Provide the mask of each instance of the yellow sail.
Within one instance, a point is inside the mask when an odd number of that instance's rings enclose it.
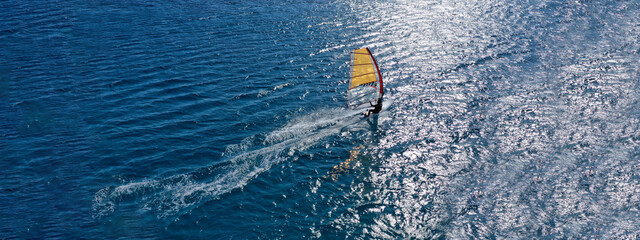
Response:
[[[353,56],[352,66],[351,81],[349,89],[352,89],[360,85],[377,81],[376,70],[373,60],[370,53],[368,49],[364,48],[362,49],[358,49],[354,51]]]
[[[383,84],[382,77],[374,57],[372,56],[371,51],[367,48],[363,48],[352,51],[351,60],[351,77],[348,88],[347,104],[349,108],[353,109],[360,108],[369,108],[374,106],[381,100],[383,93]]]

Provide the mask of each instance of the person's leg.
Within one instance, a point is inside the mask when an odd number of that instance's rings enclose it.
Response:
[[[371,114],[371,110],[368,110],[363,113],[363,114],[365,118],[369,116]]]

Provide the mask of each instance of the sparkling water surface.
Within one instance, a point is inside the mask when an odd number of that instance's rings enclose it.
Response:
[[[468,1],[153,1],[8,1],[0,1],[0,239],[103,238],[266,239],[429,239],[502,239],[563,238],[640,239],[640,3],[636,1]],[[387,109],[373,119],[363,119],[359,112],[345,110],[350,50],[369,46],[377,59],[385,81]]]

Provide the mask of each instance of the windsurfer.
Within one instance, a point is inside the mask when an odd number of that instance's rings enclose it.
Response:
[[[377,102],[374,106],[370,101],[369,104],[370,104],[372,108],[368,110],[364,113],[364,117],[368,117],[372,114],[376,114],[380,112],[382,109],[382,97],[377,99]]]
[[[355,49],[351,54],[351,70],[347,98],[347,107],[354,110],[356,109],[369,108],[363,112],[365,118],[378,113],[382,110],[382,98],[384,93],[383,86],[382,76],[375,59],[368,48]],[[371,106],[366,107],[367,104]]]

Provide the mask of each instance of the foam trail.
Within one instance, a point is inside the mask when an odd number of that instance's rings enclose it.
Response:
[[[318,144],[320,140],[329,136],[336,135],[342,131],[349,131],[350,127],[355,127],[360,120],[359,111],[352,111],[340,109],[326,109],[293,119],[281,128],[266,134],[248,137],[240,143],[228,147],[224,154],[224,160],[211,166],[201,168],[191,172],[160,178],[150,179],[127,183],[119,186],[111,186],[100,190],[94,195],[93,204],[94,217],[100,217],[108,215],[115,211],[118,205],[130,201],[138,202],[143,210],[153,211],[158,217],[162,218],[175,215],[195,206],[207,199],[212,199],[236,189],[243,187],[253,179],[263,172],[295,155],[296,152],[303,151]]]

